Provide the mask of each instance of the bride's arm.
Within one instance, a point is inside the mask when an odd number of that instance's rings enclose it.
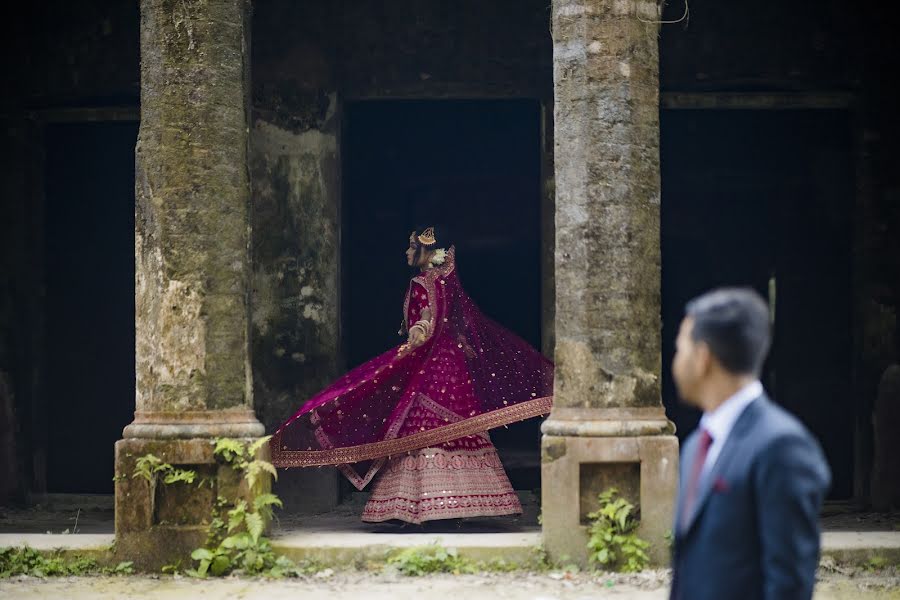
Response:
[[[421,318],[410,328],[408,344],[412,347],[418,347],[430,338],[433,331],[432,317],[430,309],[426,306],[421,313]]]

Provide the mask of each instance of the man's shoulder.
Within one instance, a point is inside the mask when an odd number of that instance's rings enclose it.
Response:
[[[757,416],[751,436],[754,447],[753,454],[757,457],[757,461],[782,463],[786,460],[791,461],[790,457],[803,456],[806,460],[824,464],[824,456],[815,438],[797,417],[764,396],[757,401]]]
[[[780,406],[764,395],[756,400],[752,405],[756,415],[754,426],[754,437],[771,443],[788,438],[796,438],[813,441],[812,435],[798,418]]]

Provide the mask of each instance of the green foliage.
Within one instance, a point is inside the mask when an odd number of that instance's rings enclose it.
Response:
[[[222,457],[225,462],[230,464],[235,462],[239,458],[244,458],[245,449],[245,445],[238,440],[227,438],[219,438],[215,440],[214,455]]]
[[[674,548],[675,540],[674,532],[670,529],[665,532],[664,536],[664,540],[667,546],[670,550]]]
[[[282,507],[282,502],[276,495],[268,492],[270,478],[277,479],[277,472],[271,463],[256,458],[256,454],[272,437],[268,436],[248,444],[238,440],[223,438],[215,440],[214,456],[223,464],[241,473],[249,492],[249,499],[218,497],[211,517],[205,546],[192,551],[191,558],[196,564],[195,568],[189,569],[185,573],[196,577],[221,576],[233,573],[252,575],[261,575],[278,578],[304,575],[310,567],[298,566],[286,557],[275,554],[268,539],[263,536],[266,521],[273,519],[273,507]],[[168,565],[170,572],[176,572],[180,565]]]
[[[104,575],[119,575],[132,574],[132,562],[121,562],[114,566],[108,567],[100,567],[94,558],[79,556],[65,557],[59,552],[55,552],[47,556],[27,546],[0,548],[0,579],[23,575],[43,578],[53,576]]]
[[[610,488],[599,495],[599,509],[587,515],[591,521],[589,545],[589,561],[605,569],[623,572],[636,572],[645,568],[649,562],[649,557],[646,552],[650,545],[635,534],[639,521],[635,514],[635,507],[625,499],[620,497],[617,488]]]
[[[274,466],[269,462],[257,459],[256,454],[273,436],[265,436],[249,444],[245,444],[238,440],[226,438],[219,438],[215,440],[214,455],[220,460],[243,474],[252,494],[262,494],[261,484],[268,483],[267,476],[271,476],[272,480],[277,480],[277,472]]]
[[[197,473],[193,470],[175,468],[170,463],[165,463],[159,458],[149,453],[136,459],[135,468],[131,478],[141,477],[151,484],[157,477],[162,476],[164,484],[172,484],[180,482],[191,484],[196,480]]]
[[[864,565],[865,570],[872,572],[877,571],[883,569],[888,566],[889,561],[886,557],[878,555],[871,557]]]
[[[477,568],[474,563],[459,556],[455,548],[448,549],[436,544],[427,546],[407,548],[395,554],[388,559],[388,565],[394,567],[401,573],[408,576],[418,576],[435,573],[449,573],[456,574],[477,572]]]
[[[136,460],[134,473],[132,474],[132,478],[140,477],[144,479],[148,482],[152,482],[155,474],[172,466],[164,462],[153,454],[149,453],[140,457]]]
[[[268,539],[263,536],[266,522],[272,519],[274,507],[282,507],[282,502],[278,497],[268,491],[270,480],[277,479],[277,471],[271,463],[257,458],[258,451],[272,438],[267,436],[249,443],[229,438],[215,439],[213,454],[219,463],[238,472],[245,483],[249,498],[218,496],[213,509],[204,547],[195,549],[190,556],[195,566],[184,570],[186,574],[197,577],[221,576],[233,573],[274,577],[298,576],[306,573],[311,565],[297,566],[288,558],[274,554]],[[160,478],[167,485],[176,483],[193,484],[197,479],[196,471],[176,468],[151,453],[137,459],[133,477],[141,477],[152,483]],[[176,573],[181,571],[181,562],[163,567],[163,572]],[[196,485],[212,484],[211,480],[202,477]]]

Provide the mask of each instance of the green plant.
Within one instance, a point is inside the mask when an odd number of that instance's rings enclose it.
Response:
[[[262,493],[260,484],[269,483],[265,476],[270,476],[273,480],[277,480],[277,472],[274,466],[269,462],[256,458],[258,452],[273,436],[266,436],[248,444],[229,438],[219,438],[215,440],[214,455],[228,465],[243,474],[251,493]]]
[[[589,533],[590,537],[588,544],[589,561],[606,569],[623,572],[636,572],[645,568],[650,561],[646,551],[649,547],[649,543],[638,537],[635,532],[639,524],[634,506],[624,498],[620,497],[617,488],[610,488],[599,495],[599,509],[587,515],[591,522]]]
[[[477,572],[477,568],[475,564],[459,555],[455,548],[448,549],[436,544],[427,546],[407,548],[395,554],[388,559],[388,565],[394,567],[401,573],[408,576],[418,576],[435,573],[451,573],[456,574]]]
[[[172,484],[180,482],[191,484],[196,480],[197,473],[193,470],[175,468],[171,464],[162,462],[162,460],[151,453],[149,453],[136,459],[135,468],[131,478],[140,477],[153,484],[155,478],[157,478],[161,475],[165,484]]]
[[[877,555],[871,557],[864,565],[865,570],[872,572],[880,570],[888,566],[888,559],[883,556]]]
[[[225,438],[215,439],[214,456],[224,465],[238,472],[247,485],[248,498],[234,498],[218,497],[211,517],[205,546],[194,550],[190,558],[197,563],[195,568],[185,570],[187,574],[197,577],[218,576],[234,573],[275,577],[298,576],[307,572],[306,568],[298,566],[286,557],[275,554],[268,539],[263,536],[266,522],[272,519],[274,507],[282,507],[281,499],[268,491],[270,479],[278,478],[273,464],[255,457],[272,436],[267,436],[251,443]],[[170,570],[177,571],[178,567],[170,565]]]
[[[114,566],[101,567],[95,559],[78,555],[67,557],[58,551],[45,555],[34,549],[26,546],[0,548],[0,579],[21,575],[25,575],[42,578],[52,576],[74,576],[103,574],[110,575],[119,575],[132,574],[132,562],[121,562]]]
[[[187,574],[195,577],[220,576],[232,573],[276,577],[296,576],[304,574],[315,568],[312,564],[297,565],[286,557],[275,554],[268,539],[263,536],[266,523],[274,518],[274,508],[283,506],[281,500],[269,490],[271,480],[277,479],[277,471],[270,462],[257,458],[259,451],[272,437],[268,436],[249,442],[228,438],[214,439],[213,455],[220,464],[237,472],[246,486],[246,494],[241,497],[218,496],[212,510],[205,545],[194,550],[190,556],[195,566],[183,570]],[[196,471],[176,468],[151,453],[136,459],[133,477],[141,477],[154,486],[160,477],[166,485],[178,483],[202,485],[213,482],[207,478],[197,479]],[[164,573],[177,573],[182,571],[181,561],[163,567]]]

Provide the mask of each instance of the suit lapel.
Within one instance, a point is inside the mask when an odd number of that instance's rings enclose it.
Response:
[[[687,438],[684,446],[680,463],[680,472],[678,494],[676,505],[674,528],[673,530],[677,534],[683,531],[683,519],[681,518],[684,507],[685,498],[689,468],[687,465],[693,464],[698,445],[697,442],[699,436],[695,433]]]
[[[743,439],[752,428],[757,419],[761,403],[765,401],[764,395],[757,398],[745,408],[735,423],[714,465],[700,480],[698,487],[697,498],[690,514],[684,527],[685,534],[689,531],[709,498],[715,481],[724,475],[736,456],[740,455]]]

